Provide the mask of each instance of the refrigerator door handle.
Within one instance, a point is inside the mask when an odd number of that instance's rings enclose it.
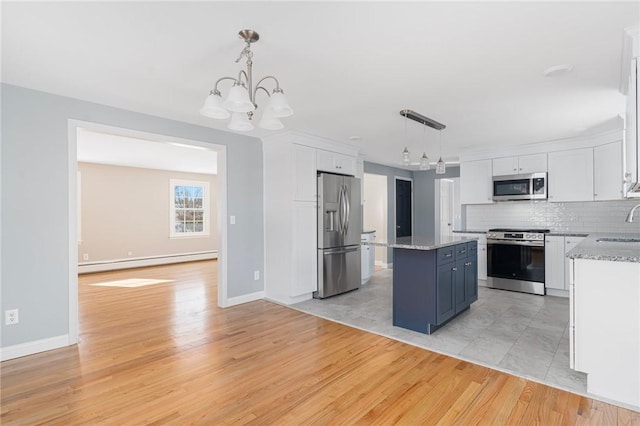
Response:
[[[341,249],[325,250],[323,254],[325,256],[340,254],[344,254],[357,251],[361,249],[360,246],[358,246],[351,248]]]
[[[346,219],[347,221],[346,214],[346,202],[345,189],[344,185],[342,185],[340,191],[340,230],[343,235],[346,233]]]
[[[344,234],[346,235],[348,231],[349,227],[350,209],[350,195],[349,195],[347,186],[345,184],[344,189],[346,210],[345,223],[345,229]]]

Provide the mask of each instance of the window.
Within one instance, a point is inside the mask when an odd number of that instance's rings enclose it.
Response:
[[[170,237],[179,237],[208,236],[210,216],[209,209],[209,186],[208,182],[170,179]]]

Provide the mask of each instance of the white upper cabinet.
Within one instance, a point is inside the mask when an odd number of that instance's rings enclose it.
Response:
[[[492,204],[492,159],[485,160],[469,161],[461,163],[460,168],[460,200],[461,204]]]
[[[517,174],[518,164],[518,157],[503,157],[501,158],[496,158],[492,160],[492,164],[493,176],[512,175]]]
[[[594,200],[598,201],[605,200],[617,200],[623,198],[623,185],[622,149],[622,141],[594,147]]]
[[[638,149],[638,127],[640,112],[638,106],[639,101],[638,96],[638,75],[637,58],[631,61],[631,69],[628,82],[628,87],[625,120],[625,170],[626,186],[639,181],[638,173],[638,167],[640,164],[640,149]]]
[[[356,158],[352,156],[347,155],[324,150],[318,149],[317,152],[317,170],[330,172],[354,176],[356,171]]]
[[[581,201],[593,201],[594,169],[593,148],[582,148],[570,150],[551,152],[548,155],[548,199],[552,202]]]
[[[493,159],[493,176],[510,175],[543,172],[547,171],[547,153],[541,153],[539,154],[535,154],[519,156],[497,158]]]
[[[526,155],[518,157],[519,159],[519,164],[518,173],[528,173],[547,172],[547,153],[541,153],[537,154]]]
[[[316,201],[317,199],[316,160],[316,149],[306,146],[293,144],[293,157],[294,177],[293,181],[294,189],[294,201]]]

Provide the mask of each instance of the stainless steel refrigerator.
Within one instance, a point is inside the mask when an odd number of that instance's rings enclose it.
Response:
[[[317,178],[318,190],[318,291],[313,294],[315,298],[324,298],[359,288],[361,283],[361,258],[360,247],[361,225],[361,201],[360,179],[349,176],[338,175],[326,173],[319,173]]]

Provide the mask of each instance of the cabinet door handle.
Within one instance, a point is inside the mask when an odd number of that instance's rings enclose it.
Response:
[[[453,269],[452,267],[452,271],[457,271],[458,270],[455,266]]]
[[[448,257],[447,258],[452,256],[452,254],[445,254],[444,257]]]

